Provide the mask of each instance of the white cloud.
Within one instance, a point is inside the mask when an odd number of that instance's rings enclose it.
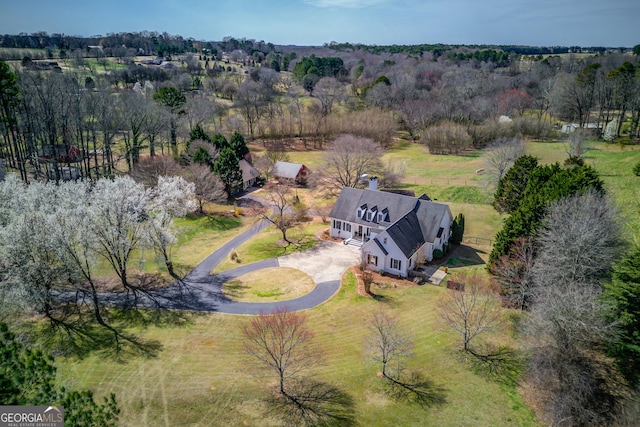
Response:
[[[390,0],[304,0],[306,3],[316,7],[327,8],[335,7],[340,8],[345,8],[356,9],[363,8],[380,5],[388,2]]]

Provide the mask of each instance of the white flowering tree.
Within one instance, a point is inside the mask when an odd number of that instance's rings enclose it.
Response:
[[[18,184],[11,188],[5,183],[5,195],[13,194],[4,201],[9,208],[6,212],[10,214],[5,225],[0,229],[0,251],[1,279],[5,309],[11,308],[25,312],[42,314],[51,321],[56,320],[53,301],[53,290],[64,285],[63,279],[69,274],[60,260],[50,232],[52,227],[50,213],[40,207],[48,204],[51,195],[46,185],[37,183],[30,186]]]
[[[176,241],[176,232],[173,221],[174,217],[183,217],[196,210],[195,193],[195,185],[178,176],[159,176],[157,185],[152,191],[148,209],[149,221],[147,229],[147,238],[154,249],[163,259],[170,275],[180,281],[181,279],[175,271],[171,256],[171,247]]]
[[[96,182],[91,194],[91,198],[88,214],[95,240],[93,245],[95,253],[106,260],[119,278],[124,289],[136,293],[140,290],[130,282],[128,275],[129,265],[134,251],[143,247],[146,242],[146,223],[148,219],[147,207],[149,202],[149,193],[142,184],[137,183],[129,177],[117,177],[113,180],[103,179]]]

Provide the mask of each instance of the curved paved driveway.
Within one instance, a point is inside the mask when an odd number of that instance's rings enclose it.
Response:
[[[339,288],[342,275],[349,267],[359,262],[359,248],[323,240],[315,248],[302,252],[246,265],[218,274],[210,274],[216,265],[228,256],[231,251],[269,225],[268,221],[262,221],[232,240],[210,255],[191,271],[182,281],[156,291],[147,296],[139,296],[135,303],[139,306],[155,307],[159,305],[165,308],[187,310],[255,315],[264,312],[271,312],[281,307],[285,307],[290,311],[297,311],[314,307],[324,302],[336,293]],[[312,277],[317,284],[310,293],[292,300],[277,302],[253,303],[232,301],[222,293],[222,286],[227,281],[245,274],[267,268],[280,266],[299,269]],[[128,305],[133,303],[131,295],[117,294],[101,295],[106,304],[121,305]]]

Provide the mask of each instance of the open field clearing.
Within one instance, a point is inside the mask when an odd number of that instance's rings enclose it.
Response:
[[[317,344],[325,351],[327,364],[317,368],[317,379],[329,382],[349,394],[353,400],[352,410],[358,425],[524,426],[535,425],[531,414],[519,397],[508,373],[498,381],[486,377],[457,351],[457,336],[444,331],[434,311],[434,304],[444,289],[432,286],[374,289],[379,296],[378,300],[357,296],[353,276],[348,275],[339,294],[323,305],[307,312],[309,326],[315,332]],[[195,317],[190,325],[179,327],[150,328],[138,331],[146,338],[158,340],[165,348],[155,359],[135,358],[126,363],[103,359],[98,354],[81,361],[65,360],[60,367],[60,375],[79,387],[88,387],[98,393],[115,392],[120,403],[122,425],[133,426],[181,425],[188,426],[225,425],[278,425],[277,421],[269,416],[264,402],[275,379],[244,353],[240,330],[247,317],[209,314]],[[413,404],[393,401],[384,394],[380,378],[376,374],[380,369],[365,356],[363,339],[367,334],[366,320],[381,308],[399,316],[405,332],[412,337],[416,349],[408,367],[421,369],[442,391],[446,403],[426,408]],[[511,343],[509,326],[496,335],[496,342]]]

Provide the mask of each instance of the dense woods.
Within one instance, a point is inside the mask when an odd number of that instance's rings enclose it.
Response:
[[[512,47],[428,45],[367,48],[359,45],[328,45],[324,47],[277,46],[261,41],[227,38],[220,42],[206,42],[149,31],[85,38],[43,33],[6,35],[0,39],[2,61],[2,126],[0,152],[8,168],[18,172],[23,180],[110,176],[133,169],[141,157],[169,152],[176,156],[196,125],[212,134],[240,132],[269,146],[301,143],[317,149],[341,133],[370,138],[385,146],[399,133],[427,146],[432,153],[459,154],[471,148],[481,148],[498,139],[519,135],[542,140],[554,136],[566,122],[609,140],[640,136],[638,56],[622,49],[579,48],[529,49]]]

